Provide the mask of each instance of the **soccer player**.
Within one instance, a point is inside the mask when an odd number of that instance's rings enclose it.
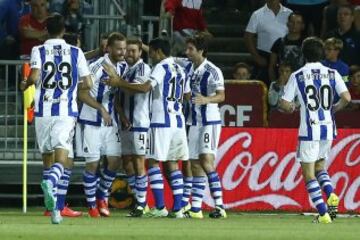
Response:
[[[178,165],[177,160],[188,160],[188,147],[186,137],[184,117],[182,111],[183,94],[190,90],[185,88],[185,75],[181,67],[175,63],[173,58],[170,55],[170,44],[167,40],[158,38],[151,41],[149,47],[149,56],[156,65],[152,71],[149,80],[142,84],[131,84],[121,79],[112,71],[108,84],[133,91],[146,93],[152,90],[151,111],[149,142],[149,167],[148,172],[150,184],[155,200],[156,207],[150,211],[150,215],[156,217],[164,217],[168,215],[168,211],[165,207],[163,194],[164,188],[163,177],[159,165],[160,161],[164,163],[169,171],[170,186],[172,187],[174,202],[170,217],[180,218],[184,217],[181,207],[181,201],[183,193],[183,177]],[[112,70],[107,65],[108,73]]]
[[[295,110],[294,100],[296,96],[300,102],[300,114],[301,120],[299,130],[299,139],[297,151],[297,160],[300,161],[303,175],[309,195],[319,214],[316,220],[320,223],[332,223],[332,218],[336,217],[337,209],[339,202],[338,196],[333,192],[333,188],[330,177],[325,168],[325,161],[328,157],[331,148],[332,142],[336,135],[336,128],[333,113],[338,111],[346,106],[350,102],[351,97],[341,76],[337,71],[324,66],[320,62],[324,56],[323,44],[321,40],[315,37],[311,37],[304,40],[302,47],[302,52],[306,61],[306,65],[290,75],[290,78],[285,87],[284,94],[280,102],[280,107],[285,111],[290,113]],[[321,187],[327,197],[327,203],[329,207],[329,213],[326,205],[322,197]],[[333,100],[335,92],[340,96],[340,99],[335,105]]]
[[[117,74],[121,74],[121,61],[123,60],[126,50],[126,39],[122,34],[114,32],[108,37],[108,53],[89,66],[94,77],[93,84],[90,93],[83,94],[79,95],[81,101],[84,103],[81,109],[78,121],[84,125],[83,134],[84,137],[82,146],[83,146],[82,154],[85,158],[86,162],[83,177],[85,191],[87,203],[89,208],[88,212],[91,217],[110,216],[110,213],[106,199],[108,194],[108,190],[116,176],[120,164],[121,150],[120,137],[118,132],[117,119],[117,115],[114,106],[115,88],[107,86],[104,82],[108,77],[107,73],[103,70],[102,63],[105,62],[111,66]],[[107,162],[101,174],[99,184],[97,184],[98,178],[97,170],[99,166],[99,162],[102,155],[106,156]]]
[[[189,152],[193,177],[191,209],[186,212],[187,217],[196,218],[204,218],[201,209],[206,181],[208,181],[212,197],[215,201],[215,210],[208,215],[212,218],[226,218],[227,216],[223,206],[222,191],[220,180],[214,164],[218,144],[221,130],[221,121],[218,103],[223,102],[225,98],[224,79],[221,70],[212,63],[206,59],[208,44],[207,40],[204,36],[198,35],[191,38],[187,39],[186,55],[193,63],[188,75],[191,88],[191,99],[190,115],[187,121],[191,124],[188,135],[189,143]]]
[[[51,216],[52,223],[57,224],[61,222],[62,218],[59,210],[56,206],[56,198],[53,191],[58,185],[59,180],[64,176],[68,180],[68,174],[64,171],[64,167],[68,167],[72,165],[68,158],[69,151],[71,151],[74,131],[75,122],[78,115],[77,102],[76,103],[78,86],[79,84],[79,91],[87,91],[91,85],[90,73],[82,50],[76,47],[66,44],[62,37],[65,30],[63,17],[58,14],[54,14],[47,19],[47,28],[50,38],[42,45],[37,46],[32,49],[31,58],[31,72],[27,81],[21,82],[20,86],[21,90],[25,90],[29,85],[36,84],[35,105],[35,127],[38,146],[45,162],[56,162],[49,168],[46,179],[42,180],[41,187],[44,192],[45,204],[46,208],[52,211]]]
[[[134,217],[139,217],[143,215],[146,204],[146,197],[148,182],[145,166],[145,158],[146,150],[147,134],[150,124],[150,92],[144,93],[138,93],[130,94],[125,91],[121,91],[120,96],[120,101],[121,109],[119,110],[120,114],[120,118],[123,125],[123,128],[121,132],[122,146],[122,157],[124,164],[126,173],[132,178],[135,178],[135,193],[137,205],[130,213],[129,216]],[[130,83],[135,84],[143,83],[149,79],[151,68],[141,59],[142,49],[142,44],[141,40],[135,39],[127,39],[127,49],[125,58],[129,68],[124,76],[124,80]]]

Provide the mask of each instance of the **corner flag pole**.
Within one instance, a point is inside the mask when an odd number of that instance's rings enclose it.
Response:
[[[24,104],[23,133],[23,186],[22,190],[23,204],[23,213],[27,213],[27,164],[28,132],[28,115],[27,117],[28,108],[31,107],[34,95],[33,93],[35,89],[29,88],[24,92]],[[29,63],[24,63],[22,67],[22,76],[24,81],[26,81],[30,73],[30,68]]]

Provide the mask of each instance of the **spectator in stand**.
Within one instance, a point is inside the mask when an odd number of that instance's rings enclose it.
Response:
[[[261,8],[252,13],[251,17],[245,31],[244,39],[248,50],[252,56],[256,65],[254,71],[254,79],[258,79],[268,83],[268,66],[272,45],[278,38],[283,37],[288,33],[287,25],[288,17],[293,11],[281,5],[279,0],[266,0],[266,4]],[[256,35],[257,37],[257,44],[256,41]]]
[[[323,13],[323,19],[321,30],[321,37],[324,37],[326,33],[333,29],[335,29],[338,27],[337,20],[337,13],[339,6],[347,4],[349,4],[349,1],[347,0],[332,0],[329,5],[324,8]]]
[[[271,82],[268,93],[268,100],[269,106],[273,108],[277,108],[278,106],[279,101],[284,93],[284,88],[292,72],[292,66],[291,64],[286,62],[282,62],[279,66],[279,71],[278,69],[279,74],[277,81],[275,81]]]
[[[343,5],[339,7],[337,16],[338,28],[333,30],[326,34],[326,38],[334,37],[343,40],[343,48],[340,54],[340,59],[341,59],[350,66],[350,68],[354,65],[360,65],[360,33],[356,31],[353,25],[354,19],[354,8],[350,5]]]
[[[251,67],[247,64],[243,62],[240,62],[235,65],[233,73],[233,79],[236,80],[249,80],[251,77]]]
[[[351,102],[347,108],[347,109],[352,110],[360,110],[360,67],[354,67],[351,71],[350,80],[350,84],[349,91],[351,95]]]
[[[313,35],[320,36],[321,27],[323,15],[321,14],[323,11],[324,7],[328,5],[330,1],[326,0],[287,0],[287,5],[285,5],[294,11],[300,12],[304,18],[305,22],[305,29],[307,34],[309,35]]]
[[[80,0],[66,0],[64,3],[63,11],[62,15],[64,16],[65,20],[65,27],[67,32],[78,33],[78,34],[82,32],[83,30],[84,25],[81,11],[80,6]]]
[[[170,17],[173,17],[173,37],[174,41],[173,46],[174,55],[184,55],[184,52],[186,44],[186,39],[193,36],[199,32],[204,32],[210,35],[210,34],[207,30],[207,25],[201,9],[202,4],[203,0],[189,0],[185,1],[179,0],[164,0],[164,6],[166,14]]]
[[[277,76],[276,75],[278,68],[279,64],[286,62],[291,65],[292,70],[295,71],[304,65],[304,60],[301,49],[302,42],[304,38],[303,32],[304,28],[304,23],[302,15],[298,13],[291,13],[289,17],[287,25],[289,33],[284,37],[277,39],[271,48],[271,52],[269,64],[269,78],[271,82],[276,80]]]
[[[28,14],[21,17],[19,25],[20,37],[20,55],[26,58],[30,56],[31,50],[33,46],[39,45],[43,43],[47,39],[48,35],[46,28],[46,20],[48,16],[47,7],[47,0],[31,0],[30,4],[31,8],[31,13]]]
[[[334,38],[330,38],[326,40],[324,44],[325,60],[321,61],[322,64],[327,67],[337,70],[338,72],[342,77],[345,83],[347,84],[348,82],[349,70],[350,72],[349,66],[339,58],[340,51],[341,51],[343,47],[343,43],[340,39]]]
[[[19,31],[18,33],[19,15],[22,0],[2,0],[0,3],[0,51],[1,55],[0,59],[16,59],[18,51],[18,47],[17,42]]]

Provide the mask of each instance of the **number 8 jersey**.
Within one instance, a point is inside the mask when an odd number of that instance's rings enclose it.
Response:
[[[340,75],[336,70],[328,68],[319,63],[307,63],[306,65],[291,75],[288,82],[285,87],[283,99],[291,103],[297,96],[301,105],[300,114],[299,140],[305,141],[320,140],[333,140],[336,136],[336,127],[332,109],[334,102],[334,98],[335,92],[339,95],[344,92],[348,91],[346,86]]]
[[[90,73],[82,50],[74,46],[68,44],[62,39],[51,39],[46,41],[43,45],[33,47],[30,60],[31,68],[36,68],[41,70],[40,80],[36,82],[35,105],[35,116],[39,117],[54,116],[69,116],[78,117],[78,111],[76,99],[77,97],[77,86],[80,81],[80,78],[91,74]]]

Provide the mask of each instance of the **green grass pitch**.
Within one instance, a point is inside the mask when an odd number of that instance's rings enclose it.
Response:
[[[65,218],[63,222],[59,225],[51,225],[49,217],[42,216],[42,209],[38,208],[31,208],[27,214],[23,214],[20,210],[4,209],[0,209],[0,240],[14,239],[55,240],[59,239],[63,240],[78,239],[90,240],[131,239],[139,239],[143,240],[152,239],[164,239],[168,240],[177,239],[185,240],[194,239],[206,240],[213,239],[254,239],[259,240],[263,239],[310,240],[327,240],[360,239],[360,218],[338,218],[334,223],[326,225],[315,224],[311,223],[313,218],[312,216],[281,214],[271,215],[273,214],[263,215],[255,213],[229,213],[228,219],[210,219],[206,216],[204,220],[190,219],[176,219],[130,218],[125,217],[128,211],[117,211],[113,210],[111,218],[92,219],[85,215],[79,218]]]

